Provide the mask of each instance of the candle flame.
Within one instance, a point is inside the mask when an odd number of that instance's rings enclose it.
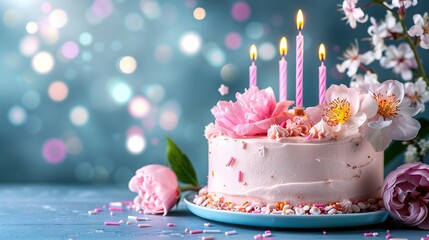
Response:
[[[288,49],[287,45],[287,41],[286,37],[282,37],[279,45],[280,53],[283,57],[284,56],[287,54]]]
[[[250,57],[252,61],[255,61],[257,57],[257,49],[255,45],[253,43],[250,48]]]
[[[297,27],[300,32],[303,28],[304,24],[304,19],[303,14],[301,9],[300,8],[297,14]]]
[[[319,57],[320,61],[324,61],[326,58],[326,52],[324,44],[320,44],[319,51]]]

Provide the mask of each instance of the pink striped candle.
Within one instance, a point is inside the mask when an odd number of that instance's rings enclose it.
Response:
[[[250,57],[252,61],[252,64],[249,68],[249,87],[256,87],[257,85],[257,68],[255,64],[255,61],[257,57],[257,50],[255,45],[252,45],[250,49]]]
[[[279,62],[279,102],[284,101],[287,99],[287,61],[285,60],[285,56],[287,53],[287,39],[283,36],[280,42],[280,53],[282,57],[280,61]]]
[[[319,56],[321,63],[320,67],[319,68],[319,105],[325,103],[326,82],[326,68],[324,64],[324,61],[326,57],[326,53],[324,44],[321,44],[319,48]]]
[[[304,23],[303,15],[301,9],[298,11],[297,18],[297,27],[299,31],[299,33],[296,38],[296,106],[300,106],[299,107],[303,106],[303,61],[304,55],[303,57],[304,51],[304,38],[301,32],[303,27]]]

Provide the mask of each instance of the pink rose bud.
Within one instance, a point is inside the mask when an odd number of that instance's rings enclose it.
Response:
[[[419,162],[417,163],[408,163],[400,166],[386,177],[383,189],[383,199],[385,207],[389,212],[392,217],[407,225],[414,226],[428,230],[429,226],[428,208],[429,206],[429,165]]]
[[[176,203],[180,195],[178,182],[175,173],[167,167],[161,165],[151,164],[153,165],[148,165],[141,168],[136,171],[136,175],[129,181],[129,189],[133,192],[135,192],[139,195],[134,198],[134,204],[144,210],[144,213],[155,214],[162,214],[165,216]]]

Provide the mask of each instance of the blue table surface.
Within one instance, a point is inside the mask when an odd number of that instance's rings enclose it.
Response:
[[[183,238],[200,239],[205,235],[213,236],[217,239],[254,239],[254,235],[264,233],[265,228],[248,227],[211,221],[197,217],[188,211],[183,201],[165,217],[156,215],[147,215],[149,221],[139,223],[150,223],[150,227],[138,228],[135,221],[130,226],[124,223],[119,226],[105,226],[104,221],[118,221],[122,219],[126,222],[129,215],[140,215],[133,210],[126,210],[110,216],[109,211],[105,210],[95,215],[89,215],[87,211],[100,207],[114,201],[131,200],[136,195],[125,188],[109,186],[42,185],[18,185],[0,184],[0,239],[94,239],[98,238],[109,239],[156,239],[160,238],[177,239]],[[426,236],[429,232],[414,228],[406,227],[389,219],[386,223],[380,225],[341,229],[310,229],[306,230],[288,229],[271,229],[273,239],[385,239],[386,231],[390,230],[392,237],[397,238],[420,239]],[[223,234],[197,234],[191,235],[185,232],[184,228],[195,229],[203,229],[206,222],[212,223],[210,229],[218,229],[224,231],[236,230],[238,234],[227,236]],[[378,237],[363,237],[364,232],[379,232]],[[169,222],[174,223],[175,227],[166,227]],[[327,231],[326,235],[322,234],[323,230]]]

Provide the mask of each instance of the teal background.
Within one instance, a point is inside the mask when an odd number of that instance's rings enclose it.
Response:
[[[344,16],[338,11],[341,1],[302,0],[298,1],[240,1],[250,7],[250,16],[244,21],[236,21],[230,11],[238,1],[177,1],[157,0],[127,1],[123,0],[69,1],[25,1],[5,0],[0,2],[0,44],[0,182],[25,183],[38,182],[98,184],[105,183],[125,185],[138,167],[153,163],[166,163],[164,135],[171,137],[190,158],[197,171],[199,182],[205,184],[207,164],[207,142],[203,135],[204,126],[214,120],[209,110],[220,100],[233,100],[235,92],[244,90],[248,84],[249,48],[251,44],[256,44],[259,50],[264,49],[266,57],[261,52],[257,61],[259,88],[272,86],[277,95],[278,87],[278,42],[284,34],[288,39],[288,96],[294,98],[296,13],[299,8],[303,10],[305,18],[304,35],[305,39],[304,106],[317,105],[318,93],[318,45],[323,42],[327,49],[328,84],[349,83],[350,79],[336,71],[335,64],[339,63],[338,57],[357,38],[362,50],[369,50],[369,42],[360,40],[369,37],[366,33],[369,21],[353,30],[340,19]],[[67,25],[58,29],[58,40],[53,43],[45,42],[40,31],[32,35],[40,42],[39,50],[51,53],[55,62],[53,69],[46,74],[37,73],[32,66],[32,56],[25,56],[20,48],[25,37],[29,35],[26,31],[26,23],[33,21],[39,24],[49,18],[49,13],[43,12],[42,7],[49,4],[53,10],[61,9],[68,15]],[[201,37],[201,48],[193,55],[186,55],[180,47],[180,39],[191,31]],[[137,96],[143,97],[151,110],[142,117],[133,117],[128,110],[131,99]],[[145,143],[144,149],[137,154],[132,154],[127,147],[127,134],[133,126]],[[68,94],[65,100],[56,103],[48,94],[49,86],[56,81],[62,81],[68,88]],[[42,153],[48,141],[57,138],[66,148],[50,148],[50,154],[63,155],[58,163],[50,163]],[[136,70],[129,75],[120,71],[119,61],[124,56],[133,56],[138,64]],[[64,59],[60,49],[68,41],[75,42],[80,50],[74,59]],[[88,118],[83,125],[76,125],[69,116],[77,105],[87,111]],[[241,44],[235,49],[227,48],[224,37],[233,32],[241,36]],[[429,1],[420,1],[417,7],[411,8],[406,21],[411,27],[413,12],[422,13],[429,8]],[[382,70],[377,62],[371,65],[379,72],[382,80],[399,78],[388,70]],[[201,21],[196,20],[192,13],[196,7],[203,7],[208,15]],[[90,19],[94,6],[107,16],[95,23]],[[365,11],[379,19],[384,19],[385,10],[372,7]],[[79,38],[83,32],[89,33],[93,39],[90,44],[82,44]],[[217,89],[222,84],[229,86],[229,94],[221,97]],[[420,49],[426,67],[429,55]],[[396,163],[386,168],[388,172],[401,162],[400,158]],[[112,90],[120,82],[125,88]],[[361,6],[369,1],[360,0]]]

